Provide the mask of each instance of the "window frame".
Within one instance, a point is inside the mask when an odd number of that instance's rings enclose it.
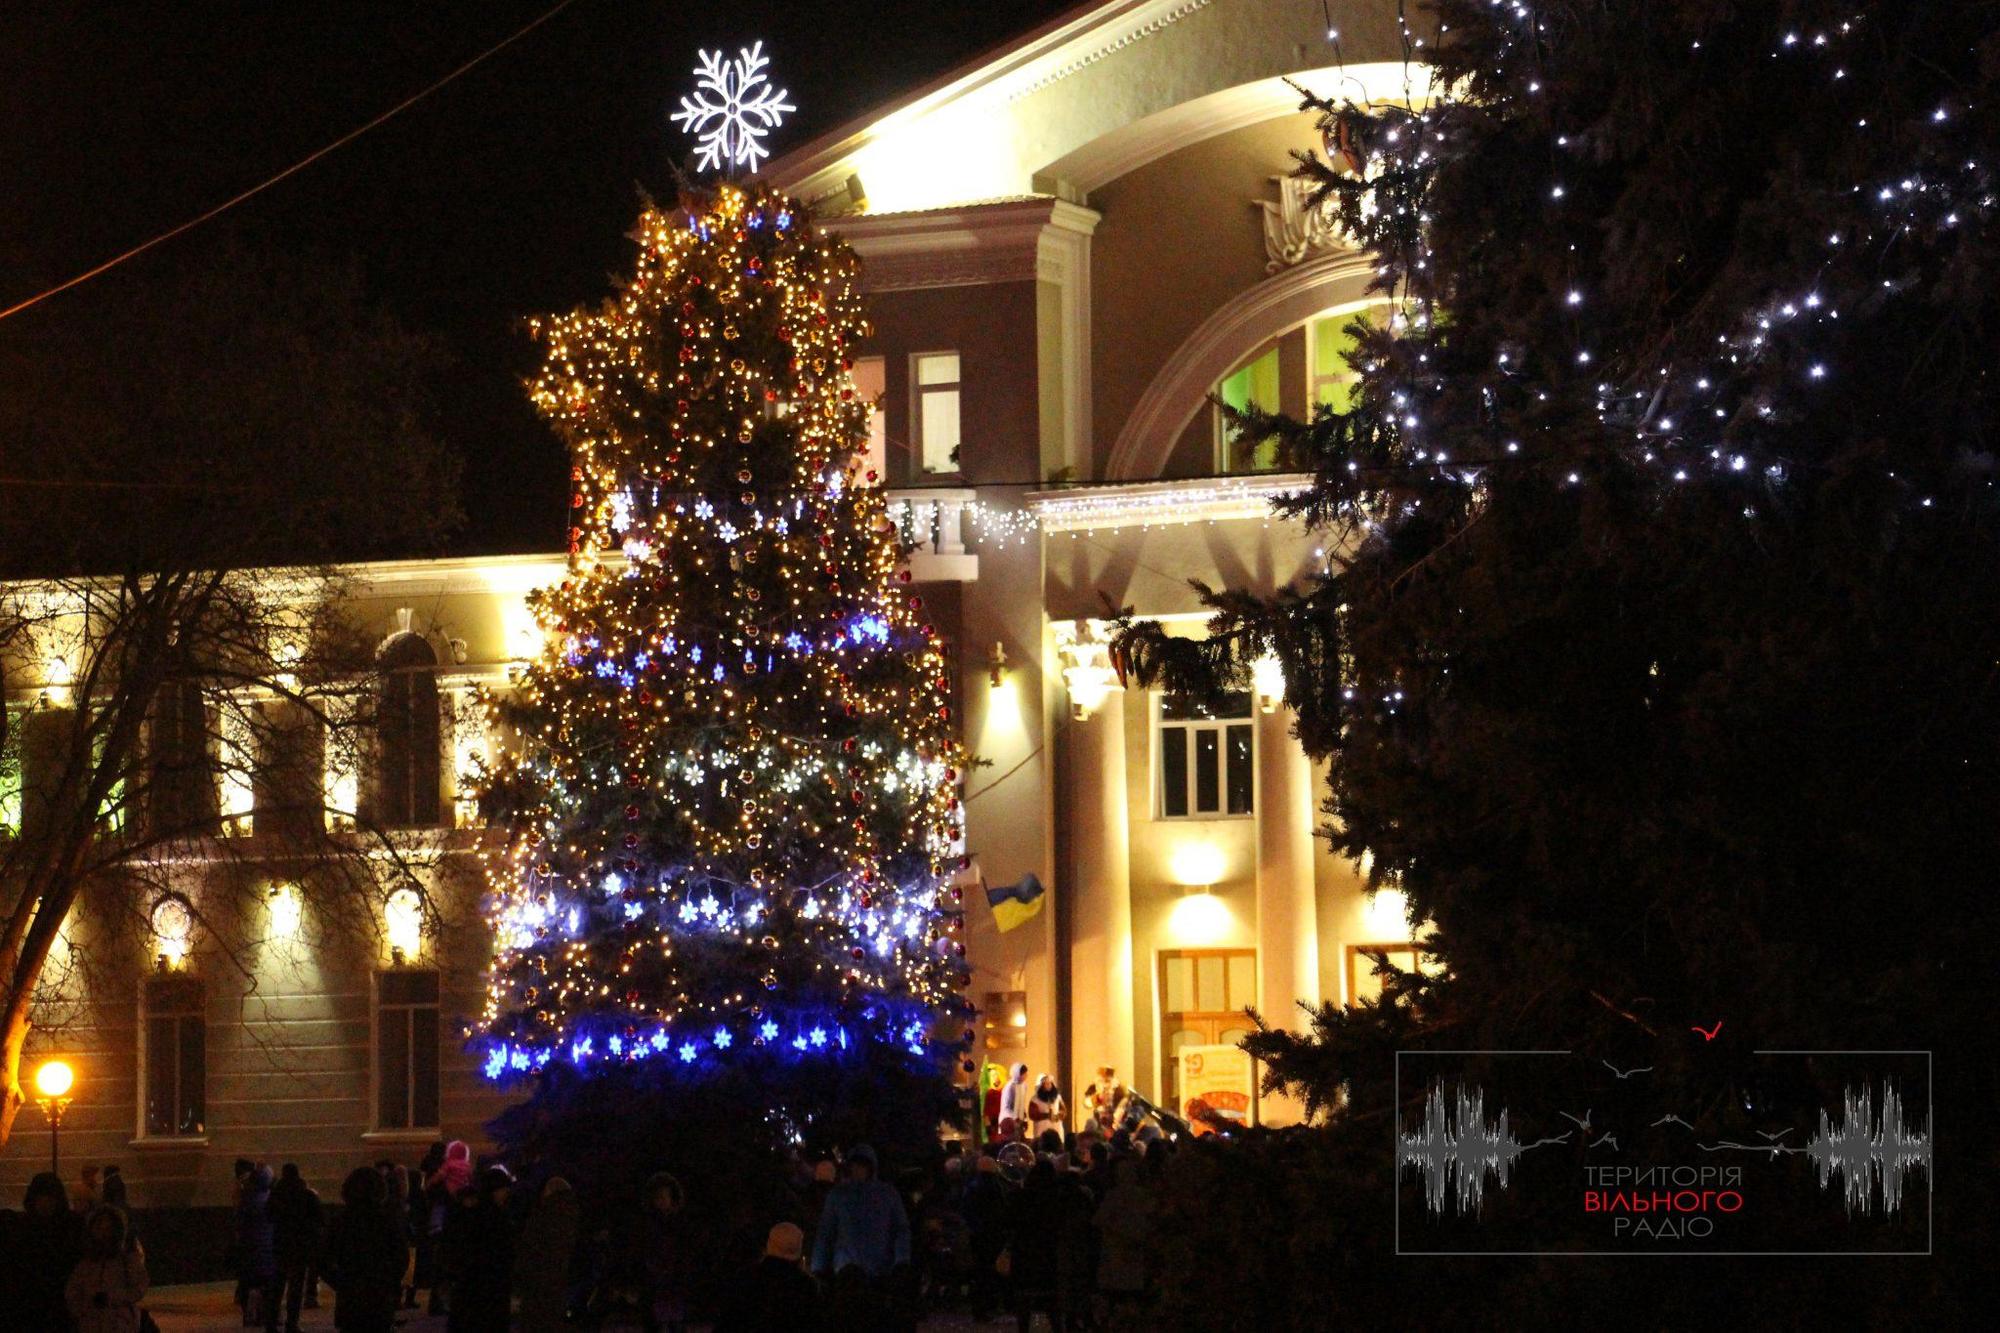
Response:
[[[370,1031],[370,1133],[377,1135],[420,1135],[434,1139],[442,1118],[443,1071],[442,978],[438,969],[418,966],[374,969],[371,980]],[[386,1089],[384,1076],[385,1054],[383,1046],[386,1014],[399,1015],[404,1026],[404,1116],[411,1124],[385,1124],[382,1114]],[[431,1014],[435,1054],[430,1072],[433,1118],[429,1124],[417,1123],[418,1091],[414,1053],[417,1049],[414,1014],[427,1009]],[[384,978],[430,977],[433,997],[427,1001],[388,1001],[383,998]]]
[[[1320,392],[1321,386],[1353,386],[1360,382],[1361,376],[1348,365],[1340,354],[1335,355],[1336,366],[1329,368],[1320,366],[1318,331],[1322,325],[1333,324],[1343,346],[1349,345],[1345,335],[1346,326],[1367,313],[1367,308],[1313,316],[1305,324],[1307,411],[1315,414],[1321,403]],[[1347,406],[1352,407],[1351,387]]]
[[[1249,692],[1229,692],[1229,697],[1242,697],[1245,711],[1206,718],[1169,719],[1165,716],[1169,694],[1163,691],[1154,691],[1152,703],[1152,746],[1154,759],[1153,802],[1156,818],[1165,821],[1254,819],[1257,813],[1256,768],[1257,749],[1255,701]],[[1244,762],[1248,784],[1248,800],[1245,810],[1229,810],[1229,730],[1235,727],[1245,728],[1249,746]],[[1186,732],[1184,775],[1186,806],[1184,813],[1171,813],[1168,806],[1167,728]],[[1216,810],[1201,810],[1197,798],[1200,786],[1196,734],[1208,731],[1216,735]]]
[[[448,807],[444,795],[445,696],[441,679],[442,663],[428,637],[413,632],[395,635],[380,653],[382,679],[378,694],[368,818],[385,829],[446,828]],[[394,661],[409,641],[419,645],[430,655],[428,663]],[[390,781],[392,765],[399,764],[405,770],[395,784]],[[430,705],[427,718],[420,705],[427,699]],[[392,797],[400,793],[401,801],[392,803]]]
[[[914,444],[912,461],[918,478],[963,476],[964,410],[965,365],[963,353],[955,348],[935,348],[911,353],[908,360],[908,376],[911,422],[910,437]],[[926,400],[930,395],[951,393],[956,411],[958,438],[953,447],[960,457],[940,468],[931,467],[927,457],[929,445],[924,425]],[[957,363],[955,376],[949,383],[925,384],[922,380],[922,365],[927,359],[949,357]]]
[[[1223,384],[1268,358],[1273,362],[1274,394],[1276,401],[1263,408],[1269,412],[1284,411],[1283,357],[1280,348],[1285,336],[1281,333],[1266,340],[1215,381],[1212,391],[1217,401],[1221,401]],[[1229,476],[1258,475],[1275,470],[1275,459],[1270,465],[1237,465],[1234,455],[1238,447],[1225,414],[1220,406],[1213,406],[1210,411],[1214,433],[1214,470],[1219,475]]]
[[[25,720],[29,712],[28,707],[0,699],[0,707],[7,715],[0,719],[0,843],[19,837],[26,817],[27,781],[24,735]]]
[[[135,1142],[157,1144],[206,1143],[209,1129],[207,1095],[208,1051],[206,1015],[207,990],[203,981],[182,971],[160,971],[141,978],[136,1054],[138,1094],[135,1109]],[[199,1068],[199,1129],[153,1129],[151,1105],[154,1081],[151,1068],[155,1047],[152,1028],[155,1020],[172,1021],[174,1037],[174,1081],[172,1125],[179,1125],[185,1116],[186,1034],[190,1022],[199,1030],[201,1045]],[[181,1003],[167,1006],[155,996],[170,986],[181,990]]]

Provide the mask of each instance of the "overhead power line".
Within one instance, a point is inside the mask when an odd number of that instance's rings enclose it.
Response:
[[[520,29],[411,96],[275,174],[215,206],[155,236],[60,283],[0,310],[0,321],[16,315],[60,293],[95,278],[125,262],[207,222],[303,170],[430,96],[545,24],[576,1],[563,0]]]

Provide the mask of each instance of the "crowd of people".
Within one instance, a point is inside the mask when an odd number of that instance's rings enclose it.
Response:
[[[977,1319],[1012,1318],[1024,1332],[1039,1315],[1057,1330],[1143,1326],[1158,1178],[1175,1146],[1156,1124],[1142,1123],[1108,1069],[1089,1092],[1090,1115],[1075,1133],[1053,1078],[1027,1087],[1025,1067],[1016,1067],[971,1143],[948,1145],[942,1157],[886,1177],[869,1146],[789,1163],[789,1185],[758,1219],[732,1273],[709,1267],[715,1238],[697,1235],[680,1181],[665,1172],[647,1178],[636,1200],[604,1203],[586,1222],[578,1196],[559,1174],[519,1183],[504,1164],[476,1161],[465,1142],[437,1142],[414,1167],[386,1160],[351,1170],[329,1209],[295,1166],[236,1162],[236,1196],[226,1253],[244,1326],[290,1333],[330,1289],[335,1327],[353,1333],[388,1333],[411,1311],[443,1315],[451,1333],[565,1329],[681,1330],[697,1315],[723,1333],[912,1329],[927,1311],[968,1308]],[[145,1252],[136,1235],[116,1167],[89,1172],[74,1193],[50,1172],[34,1177],[19,1213],[0,1213],[0,1326],[86,1333],[143,1333],[148,1276]]]
[[[29,1183],[19,1212],[0,1212],[0,1328],[48,1329],[56,1333],[140,1333],[144,1316],[141,1303],[149,1285],[144,1251],[131,1229],[123,1177],[116,1166],[86,1169],[74,1192],[53,1172],[38,1173]]]

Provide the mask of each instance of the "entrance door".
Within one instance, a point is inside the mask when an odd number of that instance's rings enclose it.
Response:
[[[1256,955],[1253,949],[1162,950],[1158,955],[1160,1034],[1162,1078],[1160,1105],[1177,1113],[1182,1111],[1176,1054],[1184,1046],[1235,1044],[1255,1030],[1243,1010],[1255,1003]]]

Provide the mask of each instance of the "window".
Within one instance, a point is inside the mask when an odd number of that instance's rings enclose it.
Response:
[[[856,358],[852,375],[857,398],[869,405],[868,428],[862,460],[862,477],[873,471],[879,481],[887,476],[886,450],[887,446],[886,416],[881,404],[886,384],[885,361],[880,355]]]
[[[23,817],[23,772],[21,760],[23,715],[20,710],[9,708],[0,717],[0,839],[19,836]]]
[[[1253,409],[1275,413],[1281,409],[1279,351],[1275,344],[1222,380],[1217,387],[1216,396],[1225,406],[1238,411]],[[1234,425],[1218,409],[1218,470],[1226,473],[1266,471],[1276,467],[1277,443],[1274,439],[1253,443],[1236,439]]]
[[[439,1124],[439,974],[433,971],[397,970],[378,972],[375,1032],[377,1129],[434,1129]]]
[[[1160,811],[1164,819],[1250,815],[1253,805],[1254,776],[1253,725],[1249,693],[1234,692],[1223,695],[1213,707],[1194,699],[1172,695],[1160,696],[1159,710]]]
[[[143,1137],[198,1137],[205,1133],[205,1092],[206,1052],[203,984],[197,979],[181,975],[160,975],[145,981],[142,1019]]]
[[[441,822],[441,719],[435,652],[422,636],[405,633],[394,639],[382,655],[383,682],[378,723],[379,760],[371,816],[383,826],[434,826]]]
[[[217,792],[218,771],[210,748],[211,727],[206,701],[199,682],[185,678],[167,681],[156,696],[150,720],[147,816],[154,834],[198,836],[214,832],[218,813]]]
[[[1315,407],[1323,405],[1340,414],[1349,411],[1358,377],[1346,359],[1346,354],[1353,350],[1356,342],[1348,328],[1355,318],[1352,314],[1324,316],[1314,320],[1309,327],[1309,350],[1310,402]]]
[[[119,772],[112,777],[98,812],[98,830],[101,837],[114,838],[126,831],[128,816],[126,773]],[[91,742],[93,770],[101,770],[106,766],[107,736],[101,716],[93,724],[94,730]]]
[[[916,431],[922,470],[927,473],[958,473],[961,469],[960,356],[955,352],[920,353],[913,358],[913,394]]]
[[[1348,1002],[1350,1006],[1381,998],[1386,978],[1376,972],[1377,963],[1376,954],[1380,952],[1391,966],[1401,971],[1433,973],[1438,970],[1438,964],[1422,952],[1419,945],[1407,941],[1373,944],[1348,944],[1345,949],[1347,968]]]

